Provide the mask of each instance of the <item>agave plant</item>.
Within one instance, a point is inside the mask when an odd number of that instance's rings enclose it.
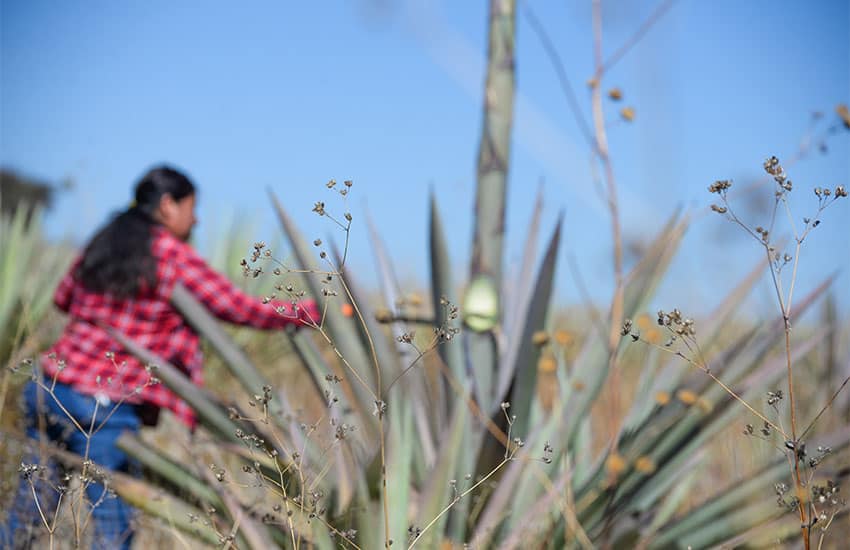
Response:
[[[575,360],[568,365],[549,324],[562,222],[553,227],[542,256],[536,253],[542,201],[538,199],[527,236],[521,271],[511,278],[502,274],[503,234],[513,95],[514,2],[491,2],[489,63],[486,101],[478,171],[475,228],[468,283],[458,292],[446,244],[446,232],[435,196],[430,201],[429,237],[431,318],[411,318],[378,231],[371,230],[383,302],[379,310],[345,266],[344,253],[319,249],[301,234],[288,213],[271,197],[296,262],[283,267],[296,281],[279,289],[296,298],[304,291],[325,301],[325,314],[318,332],[291,332],[283,336],[310,377],[310,391],[323,405],[311,411],[297,411],[281,377],[260,371],[245,352],[185,290],[175,289],[173,303],[205,338],[251,400],[222,400],[191,384],[177,369],[117,333],[115,337],[144,361],[159,367],[157,377],[193,407],[203,428],[195,437],[199,448],[206,439],[219,462],[185,463],[128,435],[121,440],[123,448],[156,474],[168,506],[152,506],[150,484],[116,476],[110,483],[119,495],[202,540],[251,547],[386,548],[404,546],[538,547],[699,548],[738,540],[767,543],[763,529],[771,529],[771,538],[799,536],[799,528],[776,502],[773,488],[789,475],[781,458],[710,495],[693,495],[709,442],[742,414],[769,415],[764,392],[783,376],[783,362],[771,352],[781,335],[781,318],[725,339],[720,334],[758,278],[758,265],[699,326],[699,339],[710,370],[692,369],[677,356],[651,352],[640,375],[635,398],[614,441],[599,440],[590,415],[609,376],[610,354],[625,355],[633,332],[611,351],[607,327],[592,322]],[[676,214],[660,230],[625,280],[623,312],[634,319],[646,310],[687,229],[688,219]],[[803,358],[829,336],[825,326],[797,345],[795,360]],[[821,437],[838,454],[848,445],[850,428]],[[539,373],[545,372],[554,398],[545,407],[537,390]],[[211,531],[208,524],[186,521],[186,517],[204,517],[212,507],[221,528]],[[829,285],[827,281],[798,304],[799,313],[811,306]],[[322,202],[316,212],[329,216]],[[833,480],[849,474],[834,470]]]

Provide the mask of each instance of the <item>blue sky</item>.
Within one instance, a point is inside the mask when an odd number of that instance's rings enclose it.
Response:
[[[466,272],[469,254],[486,45],[487,2],[367,0],[313,3],[256,2],[249,5],[220,2],[2,2],[0,17],[0,164],[51,182],[72,178],[76,187],[60,196],[48,219],[49,235],[83,242],[111,211],[128,204],[132,184],[149,165],[167,161],[185,169],[201,188],[198,245],[208,251],[215,230],[234,216],[254,224],[255,238],[270,241],[278,233],[264,190],[271,186],[310,237],[324,236],[333,229],[310,212],[314,201],[336,202],[323,185],[330,178],[356,182],[348,206],[355,218],[349,257],[369,282],[372,263],[363,216],[368,208],[405,281],[427,281],[427,196],[435,192],[448,230],[456,269]],[[765,156],[794,157],[807,134],[813,111],[822,111],[832,123],[836,104],[850,102],[850,4],[846,2],[679,0],[638,45],[607,74],[602,86],[623,89],[623,105],[606,102],[611,150],[620,189],[625,234],[633,242],[652,234],[677,207],[696,211],[712,202],[706,188],[713,180],[732,178],[741,186],[759,176]],[[610,234],[606,210],[593,184],[589,151],[560,90],[558,80],[527,18],[519,13],[517,36],[517,103],[509,192],[507,262],[517,263],[536,189],[542,180],[546,199],[544,227],[551,228],[560,209],[566,212],[562,256],[557,279],[558,295],[564,304],[582,300],[565,260],[573,255],[593,297],[603,303],[611,292]],[[759,249],[715,215],[697,218],[656,304],[705,312],[758,260]],[[593,71],[590,2],[529,0],[556,45],[588,120],[591,114],[585,82]],[[850,200],[835,205],[805,247],[799,283],[804,290],[826,273],[840,270],[837,292],[845,308],[850,304]],[[794,205],[800,219],[814,207],[813,186],[850,185],[850,131],[831,136],[827,156],[814,151],[787,169],[797,188]],[[604,50],[610,55],[630,36],[657,4],[633,0],[606,3]],[[753,299],[758,310],[770,308],[770,287],[763,285]],[[637,111],[633,124],[618,122],[617,110],[626,104]]]

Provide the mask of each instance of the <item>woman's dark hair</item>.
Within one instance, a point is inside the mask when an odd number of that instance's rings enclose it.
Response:
[[[89,291],[111,295],[120,299],[130,298],[144,291],[153,289],[156,284],[156,263],[151,254],[152,227],[156,222],[153,217],[162,197],[167,194],[177,201],[195,193],[195,187],[184,174],[168,166],[159,166],[148,171],[136,185],[133,205],[123,212],[118,213],[114,218],[97,232],[85,248],[82,259],[75,273],[75,278]]]

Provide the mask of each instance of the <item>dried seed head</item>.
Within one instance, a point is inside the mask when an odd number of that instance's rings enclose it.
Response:
[[[616,101],[620,101],[623,97],[622,91],[618,88],[617,87],[610,89],[608,93],[608,97],[612,100]]]
[[[690,390],[683,389],[678,391],[676,395],[680,402],[687,405],[692,405],[696,403],[699,397],[696,393]]]
[[[637,471],[646,475],[651,474],[656,470],[656,466],[653,460],[649,457],[645,456],[640,456],[635,462],[634,466]]]
[[[538,370],[542,373],[550,374],[557,370],[557,361],[550,355],[543,355],[538,362]]]
[[[543,331],[538,331],[533,334],[532,339],[532,343],[536,346],[540,347],[546,345],[549,341],[549,336],[547,332]]]
[[[729,189],[732,185],[731,180],[720,180],[716,181],[707,188],[710,193],[722,194]]]
[[[616,453],[612,453],[606,460],[606,468],[609,474],[618,475],[625,471],[627,464],[626,460],[620,455]]]
[[[572,333],[566,330],[561,329],[554,332],[554,338],[557,343],[562,346],[566,346],[571,344],[574,340]]]

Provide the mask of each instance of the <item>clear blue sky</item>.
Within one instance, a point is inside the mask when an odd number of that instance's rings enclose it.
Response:
[[[361,0],[348,2],[59,2],[2,0],[0,164],[54,183],[70,177],[77,186],[61,196],[48,218],[49,235],[84,241],[111,211],[128,204],[132,182],[151,164],[166,161],[186,169],[201,187],[199,245],[208,251],[212,233],[234,213],[256,224],[255,238],[269,241],[278,232],[264,190],[272,186],[310,237],[327,235],[331,228],[309,211],[316,199],[334,204],[323,184],[330,178],[356,182],[349,206],[355,217],[351,254],[354,268],[372,273],[363,215],[368,207],[405,280],[427,281],[427,195],[433,188],[445,218],[456,268],[467,271],[486,43],[487,2]],[[611,148],[620,187],[626,235],[635,240],[654,232],[678,205],[693,210],[712,202],[705,188],[716,179],[734,178],[741,186],[760,174],[762,160],[773,153],[785,160],[797,153],[815,109],[832,121],[836,104],[850,102],[850,5],[847,1],[679,0],[649,34],[605,77],[604,88],[618,86],[637,115],[633,124],[617,123],[617,104],[607,102]],[[545,181],[545,227],[550,229],[560,209],[566,210],[562,259],[574,254],[593,297],[604,301],[611,288],[609,223],[592,181],[588,149],[559,88],[556,76],[527,18],[519,14],[517,37],[518,92],[509,194],[507,261],[517,261],[538,182]],[[716,216],[698,218],[657,302],[659,306],[706,310],[755,262],[759,250]],[[584,83],[592,72],[590,1],[529,1],[550,33],[589,119],[589,97]],[[850,306],[850,200],[829,211],[806,247],[800,282],[807,289],[822,275],[840,268],[838,295]],[[808,188],[850,183],[850,131],[831,137],[828,156],[814,152],[790,169],[801,219],[814,203]],[[628,38],[656,3],[631,0],[606,3],[604,49],[609,55]],[[582,300],[565,261],[561,262],[557,285],[564,303]],[[761,287],[755,304],[769,304],[769,287]]]

